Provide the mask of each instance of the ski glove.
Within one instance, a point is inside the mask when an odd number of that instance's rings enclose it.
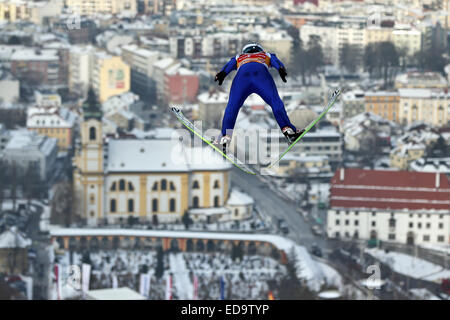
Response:
[[[215,78],[216,79],[214,80],[219,82],[219,86],[220,84],[221,86],[227,74],[225,73],[227,72],[221,71],[220,72],[216,74]]]
[[[286,69],[284,67],[280,67],[278,71],[280,76],[282,80],[282,81],[286,83],[287,82],[286,78],[287,74]]]

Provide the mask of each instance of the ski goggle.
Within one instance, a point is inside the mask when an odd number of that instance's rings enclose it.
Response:
[[[263,50],[263,49],[260,45],[256,44],[251,44],[247,45],[243,48],[242,53],[251,53],[262,52]]]

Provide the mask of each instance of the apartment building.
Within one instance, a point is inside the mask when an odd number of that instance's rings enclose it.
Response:
[[[433,126],[440,127],[447,125],[450,120],[450,93],[447,92],[447,89],[431,89],[409,88],[398,88],[399,96],[399,114],[398,121],[401,123],[410,124],[417,121],[422,121]]]
[[[365,93],[364,99],[365,107],[365,111],[369,112],[388,120],[398,122],[400,121],[399,106],[400,97],[398,91],[377,91],[375,92],[371,91]]]
[[[91,79],[92,63],[92,58],[94,51],[94,47],[89,45],[87,46],[72,46],[69,53],[69,78],[68,82],[70,91],[78,94],[82,96],[85,96],[89,87]]]
[[[68,110],[69,109],[54,107],[31,107],[27,109],[27,121],[26,125],[28,130],[35,131],[40,134],[52,138],[58,139],[58,147],[59,151],[65,151],[72,147],[73,137],[76,121],[76,115]]]
[[[11,74],[21,80],[33,85],[56,85],[61,83],[63,79],[60,79],[60,75],[59,71],[60,65],[60,58],[57,50],[53,49],[27,48],[24,48],[14,52],[10,58],[11,64]]]
[[[122,57],[125,63],[127,63],[130,67],[131,82],[130,85],[131,91],[140,96],[141,100],[148,102],[156,102],[156,83],[153,77],[153,71],[154,67],[153,64],[159,59],[160,55],[158,52],[145,49],[133,44],[134,45],[127,45],[122,47]]]
[[[348,169],[341,168],[336,171],[331,181],[330,192],[330,203],[327,215],[327,234],[329,238],[367,239],[410,244],[450,244],[450,182],[444,173],[434,173],[386,170]]]
[[[98,51],[93,54],[91,81],[93,87],[101,103],[105,101],[112,96],[124,93],[130,90],[130,67],[124,62],[120,56],[114,56],[102,51]]]
[[[83,16],[89,16],[97,13],[116,14],[122,13],[126,12],[133,16],[137,14],[137,0],[72,0],[67,0],[66,3],[67,6],[72,12],[77,13]]]

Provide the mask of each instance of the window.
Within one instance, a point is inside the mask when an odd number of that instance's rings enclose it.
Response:
[[[340,237],[340,232],[335,232],[335,237],[338,238]]]
[[[154,191],[157,191],[158,189],[158,182],[155,182],[152,187],[153,192]]]
[[[199,206],[199,199],[196,195],[194,198],[193,196],[193,206],[194,208],[198,208]]]
[[[116,201],[115,199],[111,199],[110,202],[110,211],[112,212],[116,212]]]
[[[119,182],[119,189],[120,191],[124,191],[125,189],[125,182],[122,178]]]
[[[90,198],[90,203],[93,204],[95,203],[95,199],[94,195],[91,195]]]
[[[373,226],[371,227],[375,227],[376,225],[376,221],[372,221],[371,225]]]
[[[153,212],[157,212],[158,210],[158,199],[153,199],[152,202],[152,210]]]
[[[443,229],[443,223],[439,223],[438,227],[439,225],[439,229]]]
[[[418,223],[418,228],[421,229],[422,225],[421,223]]]
[[[214,198],[214,207],[219,207],[219,198],[220,197],[216,196]]]
[[[389,227],[395,227],[396,225],[396,220],[392,218],[390,218],[389,221]]]
[[[388,239],[391,240],[395,240],[396,237],[395,234],[389,234]]]
[[[444,242],[444,236],[443,235],[439,235],[437,238],[437,241],[440,242]]]
[[[89,138],[91,141],[96,140],[96,131],[95,127],[91,127],[89,130]]]
[[[355,216],[358,216],[359,214],[359,212],[357,211],[355,211]]]
[[[372,216],[375,216],[376,213],[374,212],[372,212]]]
[[[336,215],[339,215],[340,213],[340,211],[338,210],[336,210]]]
[[[336,225],[340,225],[340,220],[336,219],[335,222]]]
[[[409,224],[409,228],[413,228],[413,223],[411,221]]]
[[[173,182],[170,182],[170,189],[171,191],[175,191],[176,190]]]
[[[357,220],[355,220],[354,223],[355,226],[358,226],[359,225],[359,221]]]
[[[130,191],[134,191],[134,188],[132,183],[130,182],[128,182],[128,190]]]
[[[234,211],[234,215],[236,218],[239,214],[239,213],[238,209],[235,209]]]
[[[345,220],[345,225],[349,225],[349,220]]]
[[[424,235],[423,237],[423,241],[429,242],[428,241],[430,240],[430,236],[428,235]]]
[[[214,188],[215,189],[219,189],[220,187],[219,180],[215,180],[214,185],[213,189]]]
[[[134,201],[133,199],[129,199],[128,202],[128,212],[134,212]]]
[[[161,190],[166,190],[167,188],[167,180],[165,179],[164,178],[161,182]]]
[[[348,215],[349,215],[349,211],[345,211],[345,214]]]
[[[175,212],[176,210],[176,200],[173,198],[171,198],[169,204],[170,212]]]
[[[427,229],[430,229],[431,225],[430,223],[427,223],[426,226]]]
[[[199,189],[199,184],[197,180],[196,179],[193,183],[193,187],[191,188],[195,189]]]

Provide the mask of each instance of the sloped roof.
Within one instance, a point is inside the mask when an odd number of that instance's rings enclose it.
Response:
[[[254,200],[250,196],[235,189],[233,189],[230,194],[230,196],[227,202],[227,205],[232,206],[250,205],[254,203]]]
[[[403,209],[412,210],[444,210],[449,211],[450,205],[450,184],[448,179],[445,174],[439,174],[423,172],[396,171],[382,170],[370,170],[352,168],[348,169],[337,169],[331,181],[330,192],[330,201],[331,207],[362,208],[387,209],[399,210]]]
[[[225,160],[211,148],[206,146],[190,147],[183,147],[178,141],[161,139],[144,140],[132,139],[128,139],[122,140],[118,139],[109,141],[108,152],[107,172],[177,172],[227,170],[231,169],[231,164]]]

